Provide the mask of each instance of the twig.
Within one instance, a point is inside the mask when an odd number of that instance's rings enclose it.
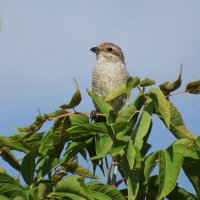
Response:
[[[110,167],[106,166],[108,167],[107,170],[107,184],[111,184],[111,177],[110,176],[113,164],[111,161]]]
[[[181,91],[180,91],[172,93],[168,95],[167,96],[167,97],[181,94],[188,92],[185,90]]]
[[[76,114],[81,114],[88,115],[92,114],[89,112],[68,112],[68,113],[54,117],[47,118],[49,119],[47,120],[52,120],[64,117]],[[106,116],[103,114],[96,114],[99,116]]]

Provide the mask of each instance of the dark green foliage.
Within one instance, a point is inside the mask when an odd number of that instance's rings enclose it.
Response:
[[[152,87],[147,91],[147,86],[155,85],[155,81],[148,78],[141,81],[138,77],[129,77],[126,83],[119,86],[109,93],[104,99],[95,95],[92,91],[86,90],[104,117],[106,121],[93,123],[89,119],[90,111],[80,113],[75,111],[71,112],[66,109],[74,109],[81,101],[81,94],[77,83],[75,80],[76,90],[69,103],[59,106],[62,108],[51,113],[37,116],[35,122],[24,128],[18,128],[19,133],[9,137],[0,136],[0,155],[9,165],[18,170],[27,185],[23,186],[15,179],[8,175],[4,169],[0,169],[0,199],[4,199],[51,200],[55,199],[80,200],[123,200],[127,199],[134,200],[162,200],[166,198],[170,200],[196,200],[200,198],[200,175],[199,170],[200,160],[199,156],[200,142],[200,137],[195,137],[190,130],[188,130],[184,123],[180,113],[169,99],[171,92],[177,90],[181,85],[181,71],[177,80],[171,83],[167,82],[160,85],[160,89]],[[164,124],[169,131],[174,135],[176,139],[167,149],[149,153],[148,152],[151,147],[148,140],[153,124],[153,115],[156,115]],[[178,187],[177,180],[181,167],[196,191],[196,195],[190,193],[183,189]],[[114,100],[121,95],[127,96],[125,106],[117,113],[113,110],[112,105]],[[184,92],[198,94],[200,83],[198,80],[187,85]],[[39,133],[40,128],[50,120],[55,120],[51,128],[45,132]],[[101,180],[97,181],[92,180],[102,178],[96,175],[96,169],[100,169],[102,173],[107,179],[107,183],[103,184]],[[83,166],[79,163],[80,155],[86,161],[91,163],[93,171]],[[13,154],[12,150],[22,151],[25,155],[19,161]],[[136,99],[130,103],[132,89],[137,95]],[[121,191],[116,188],[123,182],[125,188]],[[152,175],[152,172],[157,165],[159,170],[156,175]]]

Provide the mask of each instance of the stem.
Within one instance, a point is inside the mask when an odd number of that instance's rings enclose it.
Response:
[[[172,93],[168,95],[167,96],[167,97],[181,94],[188,92],[185,90],[181,91],[180,91]]]
[[[88,115],[92,114],[89,112],[70,112],[68,113],[54,117],[48,118],[49,121],[52,120],[64,117],[76,114],[81,114]],[[98,116],[106,116],[103,114],[99,114],[98,112]]]
[[[107,162],[106,167],[108,167],[107,169],[107,184],[111,184],[111,177],[110,176],[113,164],[112,161],[109,168],[108,166],[108,164]],[[107,161],[107,158],[106,159]]]

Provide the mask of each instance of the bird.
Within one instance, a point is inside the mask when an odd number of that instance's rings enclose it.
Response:
[[[109,93],[112,90],[118,86],[126,82],[129,76],[128,70],[127,70],[123,53],[120,47],[113,43],[107,42],[103,42],[92,48],[90,50],[96,54],[96,64],[92,74],[92,92],[98,96],[105,98]],[[117,113],[123,106],[125,102],[126,98],[126,94],[123,94],[115,99],[112,103],[113,110]],[[94,104],[97,113],[100,113],[98,106]]]

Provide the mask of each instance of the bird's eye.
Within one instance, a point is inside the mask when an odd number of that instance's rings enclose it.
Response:
[[[106,49],[110,52],[114,50],[110,47],[109,47]]]

